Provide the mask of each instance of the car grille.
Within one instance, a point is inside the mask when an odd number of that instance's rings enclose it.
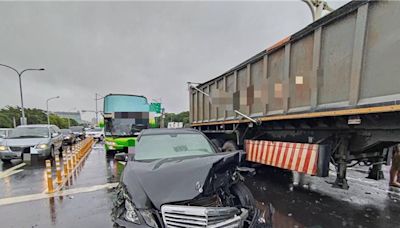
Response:
[[[10,150],[13,151],[20,152],[18,151],[23,151],[25,147],[10,147]]]
[[[197,228],[206,227],[210,228],[229,227],[235,228],[236,227],[242,227],[243,217],[238,215],[242,213],[239,209],[232,207],[206,207],[188,206],[168,205],[164,205],[161,209],[164,223],[167,228],[182,228],[186,227]],[[247,210],[246,212],[246,218],[247,216]]]

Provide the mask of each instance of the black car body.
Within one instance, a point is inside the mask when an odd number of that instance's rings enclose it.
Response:
[[[200,132],[190,129],[158,130],[150,129],[143,131],[138,139],[137,149],[134,156],[128,155],[128,161],[121,177],[121,181],[117,191],[117,196],[112,215],[117,226],[128,227],[191,227],[195,225],[199,227],[254,227],[257,221],[257,211],[254,198],[249,190],[242,182],[243,178],[238,168],[245,154],[241,151],[225,153],[219,153],[218,149]],[[152,135],[162,135],[165,134],[175,135],[186,134],[194,134],[202,136],[212,149],[214,153],[202,155],[172,157],[168,158],[136,160],[135,156],[147,151],[140,151],[141,138]],[[159,144],[161,150],[166,149]],[[177,148],[178,153],[182,148]],[[137,219],[132,219],[135,215]],[[186,144],[182,143],[181,147]]]
[[[85,137],[85,130],[83,126],[73,126],[69,128],[73,133],[78,140],[78,138],[80,139],[84,139]]]
[[[71,145],[75,143],[76,141],[76,137],[74,133],[73,134],[72,130],[68,129],[61,129],[61,133],[63,137],[63,145]]]

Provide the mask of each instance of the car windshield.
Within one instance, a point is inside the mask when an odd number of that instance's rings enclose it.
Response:
[[[83,127],[77,126],[75,127],[70,127],[70,131],[71,130],[74,132],[82,132],[83,131]]]
[[[141,137],[139,142],[136,146],[135,158],[134,159],[139,161],[144,160],[152,160],[159,159],[180,157],[189,156],[198,156],[205,155],[214,154],[215,152],[208,140],[204,136],[200,134],[162,134],[158,135],[145,135]]]
[[[94,132],[101,132],[102,130],[102,128],[93,128],[95,129],[90,129],[87,131]]]
[[[45,127],[22,127],[20,128],[16,128],[9,132],[9,134],[7,138],[45,138],[49,137],[49,129]]]
[[[69,129],[61,129],[61,133],[64,135],[67,135],[72,133],[73,132]]]
[[[7,130],[0,130],[0,138],[5,138],[7,135]]]

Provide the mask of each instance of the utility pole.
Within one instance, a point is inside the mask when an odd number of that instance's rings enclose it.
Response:
[[[27,71],[42,71],[46,70],[44,68],[36,69],[31,68],[25,69],[21,71],[19,71],[16,69],[10,66],[4,64],[0,64],[0,66],[2,66],[10,69],[14,71],[18,74],[19,82],[20,93],[21,105],[21,109],[22,115],[20,123],[21,125],[25,125],[27,124],[27,120],[26,120],[24,107],[23,98],[22,85],[21,78],[23,73]]]
[[[97,99],[97,95],[99,94],[95,93],[95,113],[96,117],[95,115],[96,121],[96,125],[98,122],[98,112]]]
[[[313,21],[315,21],[322,17],[322,12],[325,10],[330,12],[334,10],[330,7],[329,6],[325,0],[301,0],[307,4],[312,14]]]
[[[98,110],[98,106],[97,101],[105,98],[100,96],[99,95],[96,91],[95,96],[95,115],[96,123],[97,125],[99,121],[98,119],[98,115],[99,111]]]

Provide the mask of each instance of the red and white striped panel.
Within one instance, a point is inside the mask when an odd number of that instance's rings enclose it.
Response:
[[[319,144],[294,143],[275,141],[246,140],[245,143],[246,146],[247,160],[250,161],[263,164],[281,168],[295,171],[312,175],[317,175],[318,160],[318,156]]]

